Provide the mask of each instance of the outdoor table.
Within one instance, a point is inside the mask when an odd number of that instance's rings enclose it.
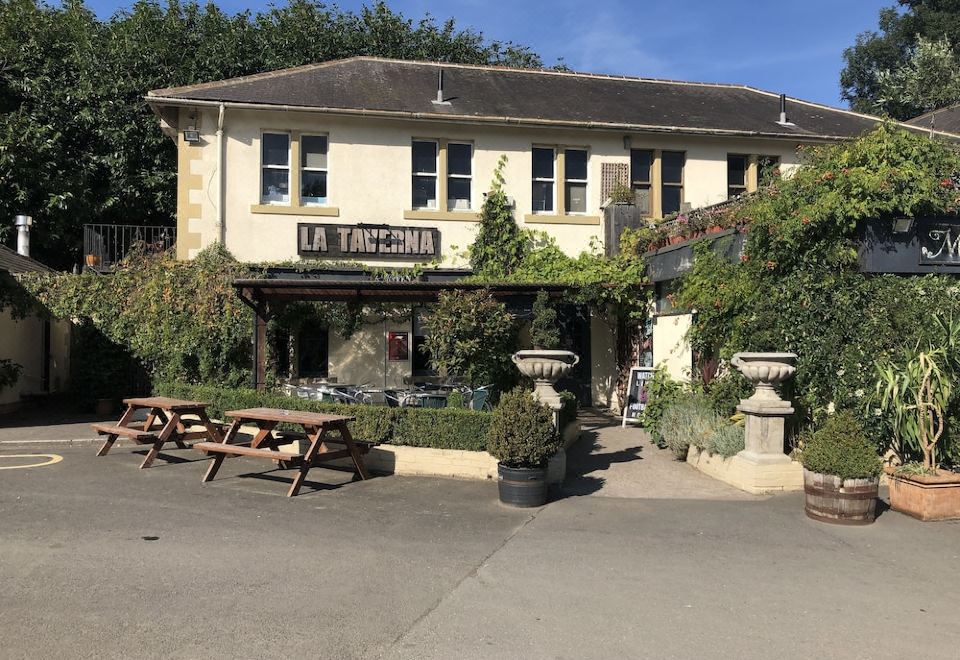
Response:
[[[166,397],[124,398],[127,408],[116,425],[104,424],[92,424],[93,429],[107,438],[97,453],[101,457],[107,454],[119,436],[127,437],[137,444],[153,445],[139,468],[149,468],[165,443],[173,441],[181,450],[187,448],[184,441],[205,438],[218,442],[223,438],[220,428],[210,420],[206,413],[207,403],[181,400]],[[182,418],[189,415],[197,417],[204,431],[187,432]],[[145,422],[132,422],[135,412],[144,409],[149,410]],[[156,421],[160,421],[160,426],[154,427]]]
[[[214,459],[203,479],[203,483],[212,480],[227,456],[251,456],[273,460],[283,467],[300,467],[287,494],[288,498],[297,495],[310,468],[324,462],[347,457],[351,458],[358,474],[363,480],[370,477],[361,456],[369,450],[369,443],[355,443],[348,427],[348,422],[354,421],[356,417],[267,408],[254,408],[225,412],[226,416],[233,419],[230,426],[219,442],[198,442],[193,448],[214,455]],[[304,453],[285,452],[278,449],[278,445],[290,441],[274,435],[274,429],[282,422],[303,426],[310,446]],[[231,443],[244,423],[251,423],[257,426],[258,430],[249,447]],[[329,447],[331,443],[346,446],[335,451]],[[328,437],[330,430],[339,433],[339,438]]]

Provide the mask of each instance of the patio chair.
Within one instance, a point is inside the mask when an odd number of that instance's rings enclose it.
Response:
[[[490,385],[477,388],[471,394],[469,407],[473,410],[491,410],[492,407],[489,401],[490,397]]]

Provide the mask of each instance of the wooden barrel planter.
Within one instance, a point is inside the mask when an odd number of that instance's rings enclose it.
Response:
[[[805,512],[807,516],[818,521],[836,524],[855,525],[864,525],[874,523],[879,482],[879,478],[863,478],[843,480],[836,476],[812,472],[804,469]]]
[[[498,468],[498,489],[500,501],[505,504],[518,507],[537,507],[546,504],[547,498],[546,468],[511,468],[499,463]]]

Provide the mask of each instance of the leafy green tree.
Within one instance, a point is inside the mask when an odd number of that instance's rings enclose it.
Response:
[[[898,0],[899,6],[882,9],[879,16],[879,31],[867,31],[858,36],[854,45],[844,51],[846,65],[840,76],[842,95],[854,110],[871,113],[881,110],[900,120],[912,118],[922,113],[923,109],[911,103],[884,99],[882,72],[895,72],[911,59],[921,37],[931,41],[947,40],[956,54],[960,48],[960,0]]]
[[[376,2],[355,13],[311,0],[293,0],[258,13],[243,12],[230,16],[213,3],[142,0],[102,21],[79,0],[66,0],[58,6],[30,0],[8,0],[0,4],[0,243],[12,237],[12,216],[23,211],[34,216],[33,255],[51,265],[67,269],[79,260],[81,228],[84,223],[171,224],[175,216],[176,146],[162,134],[143,97],[151,89],[197,83],[326,60],[362,55],[527,67],[542,65],[540,58],[525,47],[485,39],[479,31],[458,29],[452,20],[439,23],[429,15],[416,22],[390,10],[384,2]]]
[[[521,231],[514,218],[513,210],[503,189],[504,182],[503,169],[507,161],[507,156],[502,154],[495,169],[490,192],[486,196],[482,206],[478,234],[469,251],[471,266],[476,275],[491,281],[505,280],[517,270],[523,260],[528,248],[528,237]]]
[[[946,40],[932,41],[921,37],[909,60],[894,71],[881,71],[878,77],[880,95],[878,107],[888,114],[900,107],[910,107],[918,114],[949,106],[960,101],[960,57]]]

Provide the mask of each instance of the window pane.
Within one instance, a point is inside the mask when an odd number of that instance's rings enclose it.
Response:
[[[472,172],[471,163],[472,145],[468,144],[456,144],[450,143],[447,147],[448,174],[456,174],[470,176]]]
[[[554,179],[554,153],[552,149],[544,148],[533,148],[533,178]]]
[[[565,197],[565,203],[567,212],[576,213],[585,213],[587,205],[586,202],[586,184],[582,183],[567,183],[565,186],[566,190]]]
[[[437,169],[437,144],[434,142],[420,141],[414,141],[412,147],[412,164],[414,173],[436,173]]]
[[[436,208],[436,178],[428,176],[413,176],[413,195],[412,202],[414,208]]]
[[[635,149],[631,151],[631,182],[650,182],[650,174],[653,158],[653,152],[650,150],[639,150]]]
[[[650,215],[650,189],[649,185],[639,185],[634,186],[635,204],[640,214],[646,216]]]
[[[533,211],[553,212],[553,183],[547,182],[534,182],[532,192],[533,201],[532,205]]]
[[[326,136],[302,136],[300,140],[301,162],[302,167],[308,168],[327,169],[327,140]]]
[[[272,202],[289,202],[289,170],[285,169],[262,168],[262,200]]]
[[[325,201],[327,197],[327,172],[305,171],[302,174],[301,200],[305,203],[320,203]]]
[[[681,204],[682,188],[675,186],[662,186],[662,212],[664,216],[679,211]]]
[[[565,178],[575,180],[587,180],[587,152],[584,150],[575,150],[569,149],[565,151]]]
[[[662,173],[662,179],[664,183],[682,183],[682,178],[685,156],[683,152],[675,152],[663,151],[661,165]]]
[[[471,180],[466,178],[448,178],[447,182],[448,190],[448,210],[467,210],[471,208]]]
[[[740,155],[728,155],[728,186],[742,186],[746,185],[747,164],[747,157]]]
[[[289,166],[289,136],[285,134],[264,133],[262,136],[262,165],[270,165]]]

